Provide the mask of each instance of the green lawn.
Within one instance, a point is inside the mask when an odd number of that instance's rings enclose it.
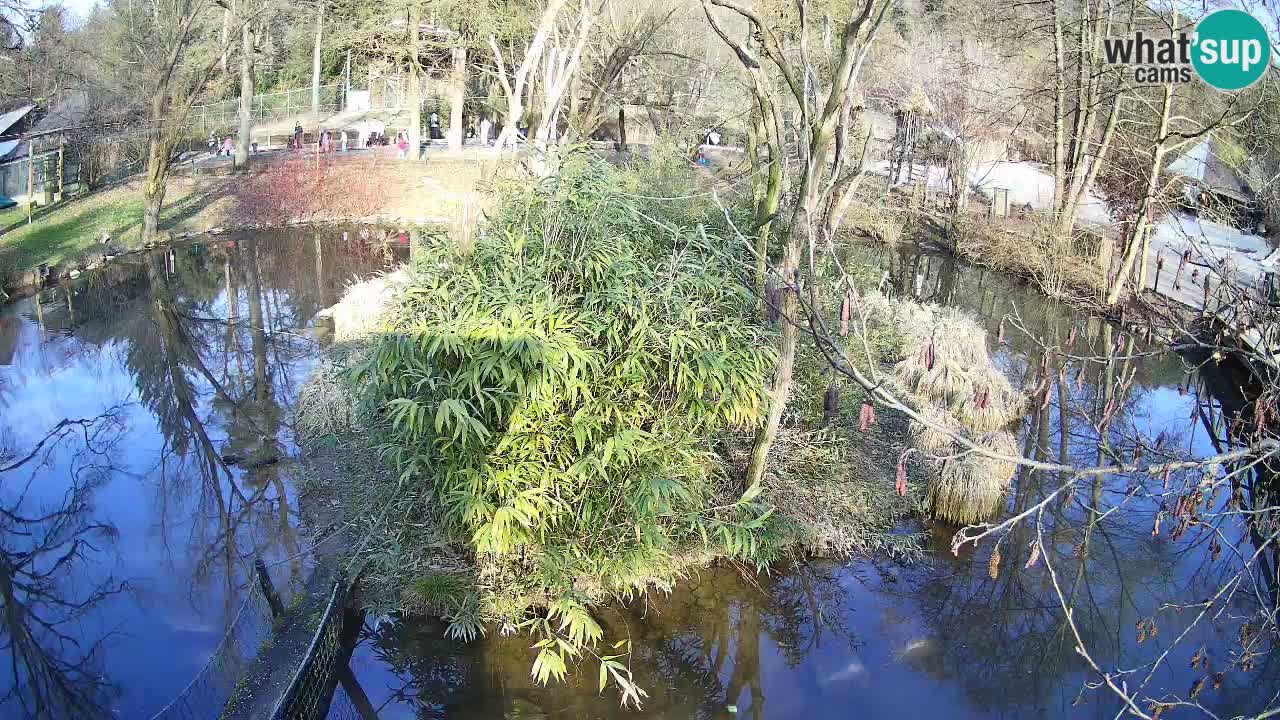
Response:
[[[101,242],[104,233],[110,235],[113,243],[127,248],[136,246],[139,240],[143,209],[141,194],[137,183],[130,183],[76,199],[36,215],[33,224],[25,225],[25,209],[0,210],[0,231],[18,219],[24,222],[0,236],[0,276],[34,267],[44,262],[54,267],[61,262],[74,259]],[[180,225],[203,209],[210,196],[206,192],[191,192],[190,186],[174,183],[167,194],[161,225],[167,227]]]
[[[0,237],[0,271],[9,272],[25,269],[44,263],[52,266],[75,257],[99,241],[105,231],[113,237],[121,237],[140,224],[142,213],[142,200],[136,193],[113,190],[72,202],[37,217],[31,225],[22,224]]]
[[[25,221],[26,217],[26,207],[20,204],[11,208],[4,209],[0,209],[0,230],[20,221]]]

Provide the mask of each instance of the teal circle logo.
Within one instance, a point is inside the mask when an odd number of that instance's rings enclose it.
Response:
[[[1212,87],[1225,91],[1239,90],[1250,86],[1260,78],[1270,64],[1271,46],[1266,30],[1260,21],[1245,11],[1233,9],[1224,9],[1209,14],[1198,23],[1193,44],[1192,63],[1199,76]]]

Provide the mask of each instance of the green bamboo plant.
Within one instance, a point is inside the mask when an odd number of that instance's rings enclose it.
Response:
[[[779,552],[771,511],[756,492],[738,496],[716,446],[734,433],[756,429],[765,415],[765,383],[775,361],[763,329],[752,323],[752,301],[730,272],[706,227],[690,225],[661,232],[637,216],[638,208],[612,169],[586,157],[567,161],[560,177],[513,195],[480,233],[468,257],[442,262],[439,254],[417,264],[392,327],[356,372],[383,434],[383,452],[404,483],[424,484],[450,538],[467,544],[479,562],[519,585],[540,611],[480,598],[484,617],[540,634],[534,674],[541,682],[564,676],[565,664],[603,639],[587,608],[593,602],[669,584],[685,562],[715,554],[763,565]],[[613,677],[629,700],[639,701],[641,691],[630,684],[620,654],[598,655],[602,683]]]

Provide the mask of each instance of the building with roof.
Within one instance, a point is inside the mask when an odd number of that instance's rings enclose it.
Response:
[[[1182,182],[1184,199],[1194,209],[1215,214],[1239,227],[1252,224],[1251,220],[1256,211],[1256,195],[1241,172],[1223,157],[1229,153],[1220,141],[1207,136],[1168,165],[1166,173]]]

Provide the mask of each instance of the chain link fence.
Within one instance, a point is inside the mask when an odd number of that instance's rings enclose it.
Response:
[[[309,117],[313,111],[311,87],[293,90],[255,95],[252,110],[255,124],[274,121]],[[194,106],[190,114],[189,124],[193,133],[202,136],[212,133],[222,135],[230,133],[238,127],[240,109],[239,98],[234,98],[223,101]],[[320,87],[320,114],[330,115],[341,110],[344,104],[344,90],[342,85],[334,84]]]

